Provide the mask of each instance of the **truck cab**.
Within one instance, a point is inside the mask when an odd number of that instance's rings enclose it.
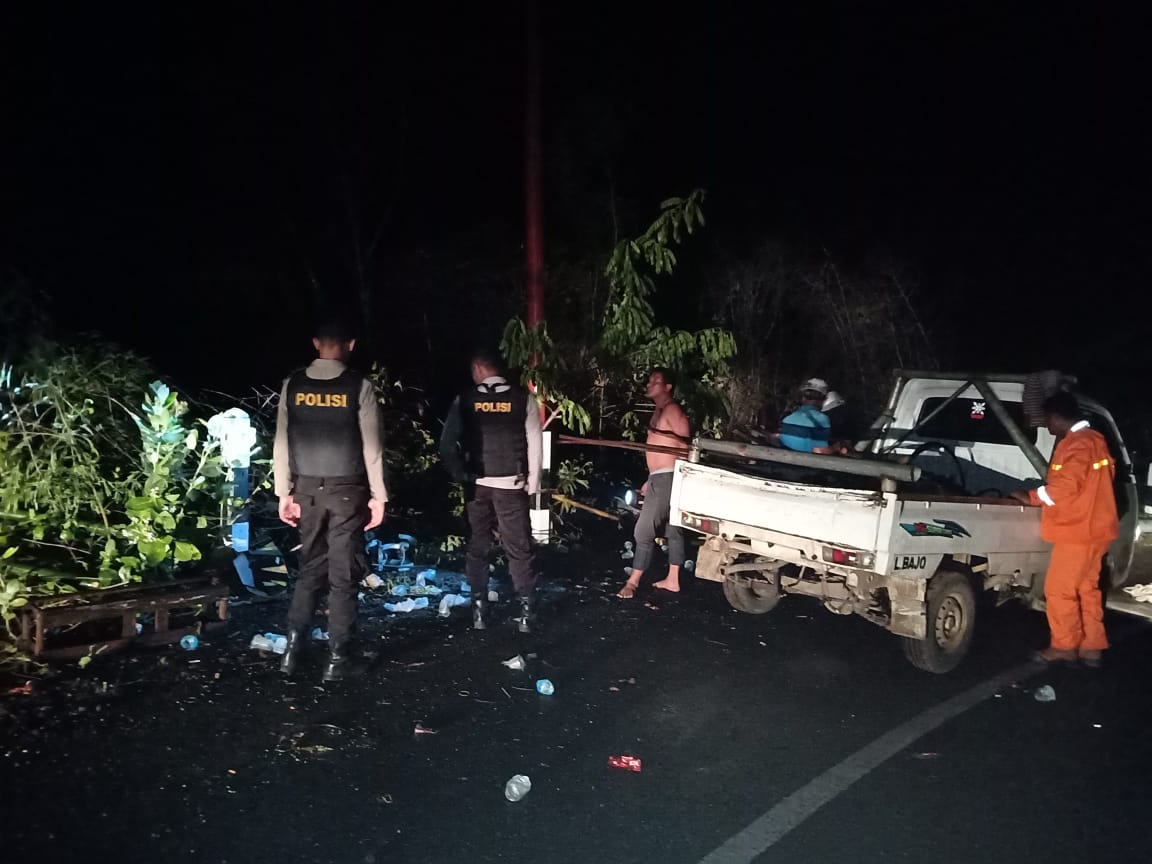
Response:
[[[1041,406],[1046,395],[1071,383],[1057,373],[1006,375],[899,370],[885,410],[850,455],[817,455],[730,441],[697,440],[688,459],[676,462],[671,505],[673,522],[705,536],[696,564],[696,577],[720,581],[733,608],[754,613],[770,612],[787,593],[813,597],[834,613],[861,616],[902,638],[907,658],[918,667],[939,674],[955,668],[966,654],[974,628],[977,592],[995,592],[999,602],[1016,599],[1042,610],[1050,546],[1040,538],[1040,510],[1010,498],[1012,491],[1040,486],[1056,441],[1042,424]],[[1114,588],[1129,578],[1138,527],[1138,496],[1131,461],[1110,412],[1094,400],[1077,394],[1092,427],[1104,435],[1116,463],[1115,489],[1122,530],[1105,559],[1105,572]]]

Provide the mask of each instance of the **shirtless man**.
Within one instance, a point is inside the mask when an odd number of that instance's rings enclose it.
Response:
[[[631,575],[616,596],[626,599],[633,597],[651,560],[657,536],[664,532],[668,542],[669,569],[667,578],[655,583],[656,588],[672,592],[680,592],[679,578],[681,566],[686,558],[683,533],[679,526],[669,524],[673,466],[678,457],[670,453],[647,451],[646,456],[649,478],[642,488],[644,502],[635,527],[635,549]],[[673,400],[675,381],[673,373],[663,367],[651,370],[645,392],[655,405],[648,429],[646,444],[680,449],[686,457],[691,437],[689,421],[681,406]]]

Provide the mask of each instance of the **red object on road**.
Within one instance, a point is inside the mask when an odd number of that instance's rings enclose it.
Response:
[[[640,758],[632,756],[614,755],[609,757],[608,761],[610,766],[636,772],[642,771],[642,762]]]

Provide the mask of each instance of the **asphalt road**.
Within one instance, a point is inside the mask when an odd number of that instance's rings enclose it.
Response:
[[[615,600],[622,562],[573,553],[549,560],[543,633],[524,638],[507,622],[480,634],[469,630],[463,613],[447,622],[429,613],[387,617],[375,605],[362,619],[368,657],[350,682],[320,687],[318,655],[295,683],[280,679],[273,659],[246,648],[252,634],[278,625],[284,602],[237,608],[233,629],[192,652],[170,649],[107,658],[0,703],[0,860],[7,862],[340,862],[821,862],[1143,862],[1152,854],[1152,823],[1144,802],[1152,785],[1152,624],[1129,617],[1108,618],[1116,644],[1103,671],[1027,667],[1027,652],[1045,643],[1044,619],[1018,607],[984,608],[971,657],[950,676],[931,676],[905,663],[896,638],[860,619],[834,616],[806,598],[788,598],[766,617],[730,611],[717,584],[689,581],[684,595]],[[504,782],[517,773],[530,776],[533,789],[517,804],[504,800]],[[642,758],[638,774],[607,766],[613,753]],[[539,696],[532,687],[538,676],[554,681],[555,695]],[[528,670],[512,671],[501,663],[517,654],[528,657]],[[1057,699],[1039,703],[1033,691],[1051,684]]]

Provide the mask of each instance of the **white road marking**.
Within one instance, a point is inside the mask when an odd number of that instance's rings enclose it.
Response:
[[[1005,688],[1044,671],[1045,667],[1032,663],[1026,663],[1004,672],[926,711],[886,733],[826,771],[780,802],[702,859],[701,864],[745,864],[752,861],[828,803],[876,768],[920,738]]]

